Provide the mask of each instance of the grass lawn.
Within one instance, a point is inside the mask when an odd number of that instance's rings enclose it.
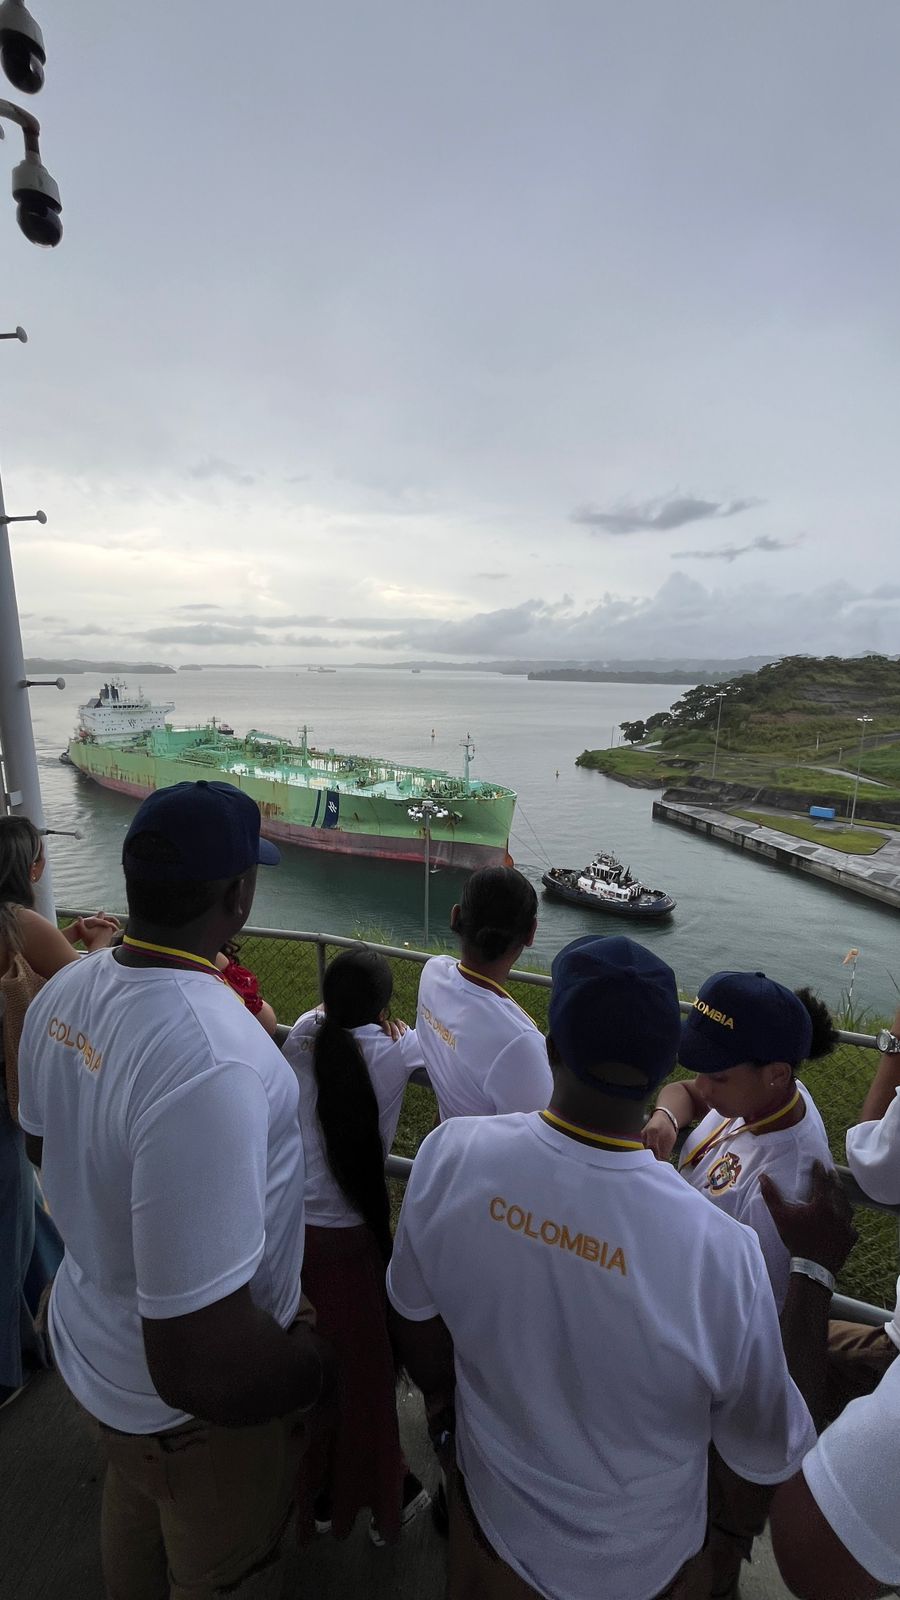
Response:
[[[627,780],[642,782],[649,786],[669,784],[685,777],[697,763],[692,759],[685,764],[676,754],[672,759],[662,750],[644,750],[627,746],[618,746],[612,749],[586,750],[576,759],[576,765]]]
[[[878,851],[887,841],[887,836],[870,827],[853,828],[823,825],[811,819],[797,817],[781,812],[765,812],[733,808],[730,814],[745,820],[773,828],[785,834],[854,855],[870,855]]]

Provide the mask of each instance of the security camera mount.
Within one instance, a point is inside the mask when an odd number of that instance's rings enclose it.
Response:
[[[0,99],[0,118],[13,122],[23,130],[25,157],[12,171],[12,194],[18,205],[20,226],[33,243],[57,244],[62,233],[60,193],[57,184],[41,162],[39,142],[40,126],[36,118],[9,101]],[[26,209],[44,213],[49,222],[42,238],[23,224],[23,213]],[[4,136],[0,122],[0,139]]]
[[[38,93],[43,86],[46,55],[41,29],[26,7],[23,0],[0,0],[0,66],[18,91],[29,94]]]

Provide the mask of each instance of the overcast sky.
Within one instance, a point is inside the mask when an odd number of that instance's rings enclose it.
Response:
[[[46,508],[48,527],[12,530],[25,648],[34,653],[281,662],[430,655],[585,657],[900,650],[900,96],[900,9],[895,0],[448,0],[184,1],[178,6],[29,0],[48,45],[47,86],[29,105],[42,119],[44,160],[62,188],[66,237],[53,253],[27,245],[1,195],[3,317],[28,328],[30,343],[0,345],[0,450],[9,512]],[[10,128],[5,159],[19,160],[19,132]]]

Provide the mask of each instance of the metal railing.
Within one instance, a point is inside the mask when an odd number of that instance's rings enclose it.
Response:
[[[326,950],[330,947],[341,949],[373,948],[386,957],[404,960],[423,966],[435,953],[390,945],[358,937],[336,935],[317,932],[278,929],[266,927],[247,926],[241,930],[241,938],[271,939],[311,944],[316,947],[317,976],[320,998],[326,965]],[[552,981],[549,974],[515,968],[509,974],[510,980],[527,985],[549,989]],[[841,1043],[864,1048],[877,1049],[875,1034],[841,1030],[837,1030],[837,1039]],[[683,1015],[689,1014],[693,1007],[690,1001],[681,1001],[680,1006]],[[75,915],[65,911],[59,915]]]
[[[327,948],[347,949],[373,948],[386,957],[424,965],[434,953],[384,944],[377,941],[319,932],[251,926],[241,929],[242,938],[268,939],[314,945],[315,949],[318,993],[321,998],[326,965]],[[832,1299],[832,1314],[837,1318],[878,1326],[891,1319],[893,1312],[872,1304],[835,1294]],[[860,1189],[848,1168],[837,1166],[837,1172],[853,1206],[900,1216],[900,1205],[889,1205],[872,1199]],[[408,1180],[413,1164],[412,1159],[392,1153],[386,1159],[386,1176],[403,1183]],[[522,969],[513,969],[509,978],[515,982],[547,989],[551,987],[550,975]],[[875,1035],[838,1029],[837,1036],[839,1043],[861,1048],[877,1049]],[[289,1025],[279,1024],[274,1037],[282,1046],[290,1030]],[[427,1088],[431,1087],[426,1074],[420,1070],[412,1075],[411,1081]],[[688,1014],[692,1010],[691,1002],[681,1001],[682,1014]],[[62,917],[75,917],[80,913],[64,910],[57,914]]]

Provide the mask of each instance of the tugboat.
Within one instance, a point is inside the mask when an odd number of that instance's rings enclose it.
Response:
[[[552,867],[542,875],[542,884],[550,894],[568,902],[633,920],[646,921],[667,917],[675,908],[676,902],[672,896],[659,889],[651,889],[633,877],[630,870],[609,853],[601,852],[594,857],[589,866],[582,870],[563,867]]]

